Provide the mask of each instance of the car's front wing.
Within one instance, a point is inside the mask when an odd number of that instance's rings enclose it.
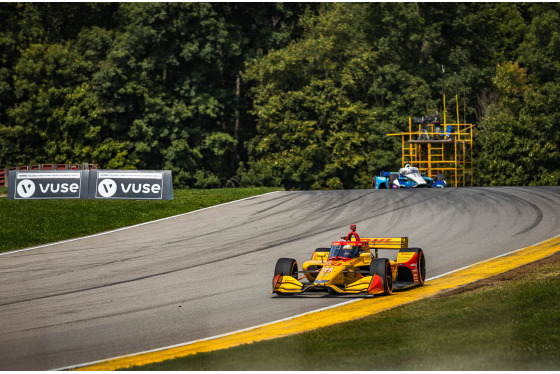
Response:
[[[303,283],[291,276],[277,275],[273,281],[273,288],[272,293],[282,295],[297,294],[312,291],[321,291],[326,292],[330,291],[341,294],[358,294],[363,293],[371,295],[385,292],[384,291],[381,277],[377,275],[363,277],[359,280],[346,286],[330,284],[325,284],[325,285],[307,282]]]

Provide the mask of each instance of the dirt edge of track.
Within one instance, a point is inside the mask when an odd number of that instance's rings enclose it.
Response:
[[[557,252],[549,257],[526,264],[492,277],[484,279],[447,291],[445,291],[433,296],[433,298],[443,298],[477,290],[486,287],[491,287],[502,284],[505,282],[520,280],[524,279],[530,273],[537,270],[545,265],[554,264],[560,265],[560,252]]]

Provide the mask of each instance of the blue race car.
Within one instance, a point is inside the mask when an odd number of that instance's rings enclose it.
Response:
[[[435,178],[431,178],[422,176],[418,169],[407,164],[404,168],[399,169],[399,173],[393,172],[381,172],[379,176],[375,176],[372,180],[372,188],[378,189],[416,188],[429,187],[442,188],[446,186],[446,182],[443,174],[437,174]]]

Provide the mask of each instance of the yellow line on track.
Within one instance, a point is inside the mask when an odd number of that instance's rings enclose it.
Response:
[[[211,339],[160,350],[111,359],[78,368],[74,370],[108,371],[159,362],[170,359],[182,357],[198,353],[230,348],[244,344],[267,340],[300,333],[329,325],[345,322],[372,315],[388,309],[432,296],[442,292],[505,272],[526,264],[548,257],[560,251],[560,236],[551,239],[497,258],[491,259],[428,281],[423,286],[394,294],[388,297],[377,297],[369,299],[361,299],[341,306],[306,314],[290,319]]]

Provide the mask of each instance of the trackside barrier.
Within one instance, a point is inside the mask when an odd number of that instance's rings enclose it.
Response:
[[[158,171],[134,170],[92,170],[90,173],[90,185],[88,197],[91,199],[126,199],[149,200],[173,200],[173,195],[172,178],[171,171],[167,170]]]
[[[6,168],[0,169],[0,187],[8,187],[9,179],[9,175],[10,171],[15,171],[46,170],[86,170],[99,169],[99,164],[94,164],[83,163],[81,164],[42,164],[23,166]]]
[[[31,199],[123,199],[150,200],[173,200],[172,174],[169,170],[154,171],[150,170],[101,170],[97,169],[87,170],[46,170],[14,170],[9,174],[8,193],[8,199],[12,200]]]
[[[83,199],[87,198],[89,179],[89,170],[17,170],[9,173],[8,200],[31,199]]]

